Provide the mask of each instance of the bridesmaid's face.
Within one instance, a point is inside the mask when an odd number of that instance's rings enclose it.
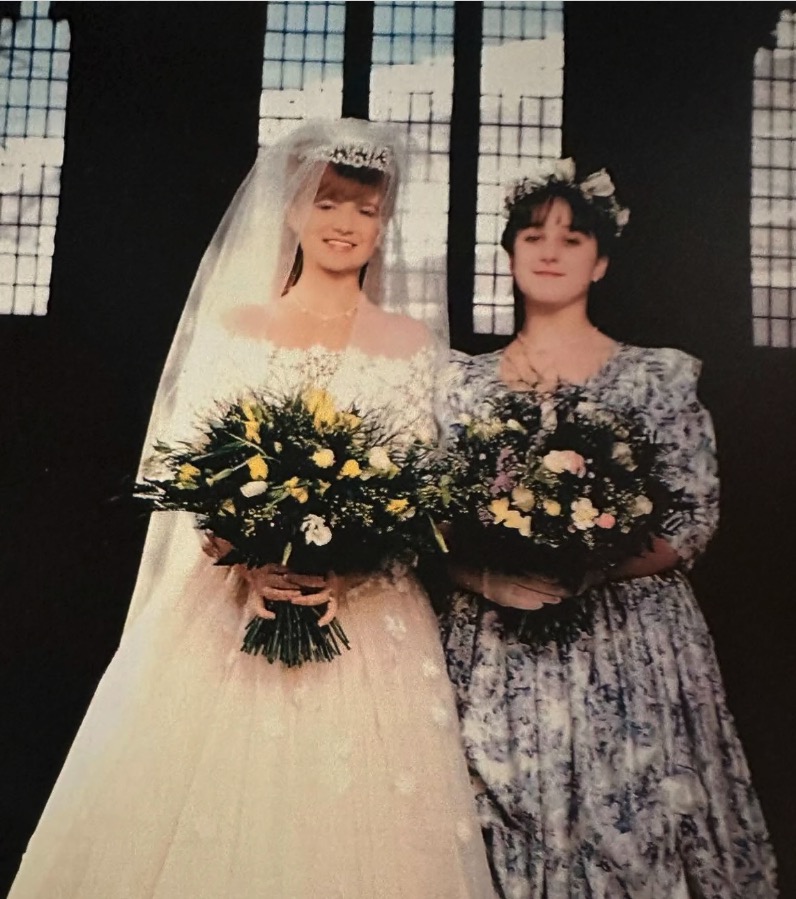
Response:
[[[564,305],[586,299],[590,285],[604,276],[609,260],[598,256],[597,241],[593,236],[571,230],[572,212],[567,202],[559,197],[552,201],[545,219],[518,232],[511,257],[511,271],[520,290],[527,299],[547,304]]]
[[[299,231],[299,239],[304,257],[304,266],[311,265],[332,273],[358,272],[369,262],[381,240],[383,191],[377,187],[370,187],[336,176],[332,179],[323,178],[319,191],[309,209],[305,211]]]

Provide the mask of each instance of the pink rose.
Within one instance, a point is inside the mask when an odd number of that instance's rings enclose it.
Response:
[[[597,517],[595,524],[598,528],[609,529],[615,526],[616,522],[615,516],[609,513],[605,512]]]

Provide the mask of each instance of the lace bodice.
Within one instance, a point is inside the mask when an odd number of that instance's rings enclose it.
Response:
[[[377,414],[385,429],[399,437],[434,440],[437,432],[434,411],[434,388],[437,354],[431,345],[425,345],[409,356],[371,355],[354,346],[338,352],[317,344],[307,349],[279,346],[263,339],[239,338],[231,339],[227,336],[215,346],[205,347],[208,372],[204,383],[180,394],[180,409],[174,411],[174,434],[160,436],[168,442],[178,439],[190,439],[219,402],[235,399],[249,391],[264,392],[280,397],[310,386],[327,389],[341,409],[356,405],[359,411]]]

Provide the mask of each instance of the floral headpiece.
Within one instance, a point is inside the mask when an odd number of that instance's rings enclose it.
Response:
[[[355,142],[357,143],[329,144],[314,146],[302,155],[301,159],[307,159],[345,165],[357,168],[369,168],[391,174],[394,169],[395,161],[393,150],[389,146]]]
[[[557,183],[567,185],[579,191],[586,200],[613,222],[616,237],[620,236],[630,217],[629,209],[620,205],[615,196],[615,187],[611,178],[606,170],[602,169],[589,175],[580,182],[576,181],[576,168],[573,158],[566,158],[542,163],[536,172],[517,181],[510,188],[505,198],[504,215],[509,217],[515,204],[550,184]]]

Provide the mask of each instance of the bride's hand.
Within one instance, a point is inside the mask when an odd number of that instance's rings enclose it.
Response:
[[[338,596],[340,591],[341,581],[337,576],[330,572],[326,578],[300,575],[292,575],[294,582],[302,581],[304,586],[319,587],[318,581],[323,585],[313,593],[300,593],[298,598],[290,601],[297,605],[312,606],[328,604],[326,610],[317,622],[318,627],[323,627],[329,624],[336,617],[338,609]],[[312,580],[310,584],[305,582]]]
[[[251,613],[262,618],[273,620],[276,615],[265,606],[265,601],[283,601],[298,605],[310,606],[328,604],[328,608],[318,621],[318,626],[324,626],[330,623],[336,615],[338,607],[337,596],[338,579],[332,574],[327,577],[297,573],[282,565],[271,564],[251,569],[241,566],[241,574],[248,583],[251,591],[246,606]],[[302,589],[314,592],[304,593]]]
[[[202,537],[201,545],[203,552],[211,558],[217,561],[224,558],[233,549],[233,545],[226,540],[214,534],[210,531],[205,531]]]
[[[243,565],[236,566],[242,578],[249,585],[249,594],[246,605],[249,612],[254,615],[272,621],[276,615],[265,606],[265,601],[278,601],[293,602],[302,596],[300,586],[293,583],[291,578],[293,574],[285,566],[274,564],[269,564],[256,568],[249,568]]]

